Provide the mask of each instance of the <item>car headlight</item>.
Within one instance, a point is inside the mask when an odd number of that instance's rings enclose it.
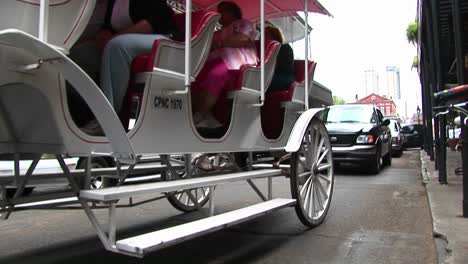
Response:
[[[356,140],[356,143],[359,144],[371,144],[375,143],[375,137],[372,135],[359,135]]]

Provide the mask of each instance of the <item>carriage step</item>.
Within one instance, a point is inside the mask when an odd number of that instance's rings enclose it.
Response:
[[[125,239],[117,241],[116,246],[118,250],[125,254],[141,257],[147,253],[197,237],[229,227],[267,214],[283,208],[293,206],[297,202],[293,199],[278,198],[240,209],[188,223],[153,232]]]
[[[255,169],[261,169],[270,168],[274,168],[273,164],[269,163],[263,163],[261,164],[254,164],[251,166]],[[288,164],[279,164],[279,168],[284,169],[290,169],[290,165]]]
[[[162,172],[167,170],[167,166],[163,164],[156,164],[145,163],[136,165],[133,169],[131,173],[146,174],[158,172]],[[33,174],[32,178],[37,179],[46,179],[55,178],[63,176],[63,172],[61,168],[57,167],[58,168],[50,168],[36,169]],[[117,170],[116,167],[111,167],[107,168],[91,168],[91,176],[111,175],[115,175]],[[14,174],[13,169],[6,171],[0,171],[0,181],[5,182],[9,181],[14,180]],[[85,169],[71,169],[70,171],[71,175],[76,176],[81,176],[85,175]],[[127,172],[129,166],[122,166],[121,173]],[[20,176],[25,176],[27,169],[22,169],[20,172]],[[173,168],[177,169],[182,168],[182,165],[172,165]]]
[[[100,201],[114,201],[122,198],[126,198],[139,195],[153,194],[159,192],[168,192],[186,189],[190,189],[211,186],[215,186],[224,183],[232,182],[251,179],[278,176],[283,175],[280,169],[266,169],[268,170],[263,170],[240,172],[220,175],[169,181],[121,186],[117,187],[113,187],[95,190],[82,190],[80,193],[80,198],[84,199]]]

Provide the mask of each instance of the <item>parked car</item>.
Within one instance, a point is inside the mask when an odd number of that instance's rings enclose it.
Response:
[[[398,119],[399,118],[388,117],[384,117],[384,118],[389,120],[390,122],[389,127],[392,137],[392,141],[391,139],[392,145],[392,154],[397,156],[401,156],[404,148],[403,145],[406,141],[406,139],[403,133],[401,133],[401,125]]]
[[[418,147],[422,148],[424,144],[424,126],[420,124],[409,124],[411,125],[406,125],[402,127],[401,131],[404,135],[406,138],[406,140],[404,144],[404,148],[411,148]]]
[[[321,117],[324,122],[329,133],[332,146],[334,163],[356,163],[367,169],[370,173],[375,174],[379,173],[382,165],[391,165],[392,156],[391,147],[391,133],[388,127],[391,121],[384,119],[380,110],[372,106],[355,104],[337,105],[328,107],[321,112]]]

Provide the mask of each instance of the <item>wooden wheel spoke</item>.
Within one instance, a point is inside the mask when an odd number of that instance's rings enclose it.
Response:
[[[318,189],[317,184],[314,185],[314,190],[316,194],[317,198],[317,203],[319,207],[319,210],[323,210],[324,209],[323,205],[323,201],[321,195],[317,189]]]
[[[330,149],[325,149],[325,150],[317,161],[317,164],[321,164],[323,160],[328,153]]]
[[[304,184],[301,189],[300,192],[301,197],[303,196],[305,191],[309,188],[310,183],[313,177],[309,177]]]
[[[310,208],[310,196],[312,187],[311,189],[311,187],[304,189],[306,190],[305,197],[304,195],[303,200],[304,208],[306,208],[306,210],[310,210],[307,208]],[[310,185],[310,184],[311,183],[307,184]]]
[[[312,175],[312,172],[311,171],[307,171],[307,172],[302,173],[297,176],[300,178],[304,177],[308,175]]]
[[[322,185],[318,179],[317,181],[318,185],[317,183],[318,188],[322,194],[325,201],[329,198],[328,194],[327,193]]]
[[[319,134],[316,127],[314,127],[314,132],[313,137],[314,141],[313,146],[313,152],[311,156],[312,161],[314,161],[316,156],[319,154],[316,152],[320,150],[316,148],[319,142],[320,136],[320,132]]]
[[[314,157],[314,161],[317,161],[319,158],[320,153],[322,152],[322,148],[325,140],[324,138],[321,138],[320,142],[317,148],[316,155]]]
[[[315,217],[315,193],[314,188],[315,190],[314,184],[312,181],[311,188],[311,193],[312,193],[310,201],[311,205],[312,205],[310,209],[309,207],[308,213],[312,218]],[[313,210],[310,210],[311,209]]]
[[[328,169],[332,167],[332,164],[331,163],[327,163],[329,164],[322,165],[318,167],[318,170],[321,171]]]
[[[321,174],[317,174],[318,177],[323,180],[327,182],[328,184],[331,183],[331,180],[327,178],[327,177]]]

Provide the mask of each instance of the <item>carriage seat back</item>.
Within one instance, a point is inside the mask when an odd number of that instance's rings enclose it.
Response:
[[[295,67],[296,81],[291,84],[288,93],[288,100],[293,101],[300,102],[305,104],[305,61],[301,60],[295,60]],[[313,86],[313,78],[316,66],[316,62],[312,61],[308,61],[308,90],[310,94]]]
[[[227,99],[234,97],[237,92],[244,92],[253,96],[252,99],[257,103],[260,96],[261,89],[260,85],[261,81],[260,62],[256,65],[244,65],[238,70],[233,70],[232,73],[235,81],[228,83],[212,111],[217,120],[221,122],[225,127],[229,125],[228,113],[229,109]],[[265,89],[268,87],[272,79],[276,62],[276,58],[280,47],[280,43],[276,41],[266,41],[265,46]],[[260,41],[255,42],[258,59],[260,57]]]
[[[66,53],[78,39],[83,32],[90,19],[96,4],[96,0],[49,0],[49,10],[48,33],[47,42],[59,48],[62,52]],[[12,28],[20,30],[38,38],[40,0],[14,1],[2,1],[0,11],[0,30]]]
[[[257,65],[243,65],[240,69],[237,74],[238,74],[236,81],[231,84],[226,90],[236,90],[249,89],[254,91],[259,94],[261,89],[260,85],[261,81],[261,73],[260,50],[260,41],[256,41],[255,43],[257,55],[259,61]],[[268,40],[265,43],[265,90],[267,89],[273,77],[277,56],[281,45],[278,41]]]
[[[194,79],[197,76],[205,62],[209,54],[213,33],[220,16],[218,13],[202,11],[192,12],[191,53],[191,75]],[[160,39],[155,41],[151,54],[149,58],[152,63],[151,67],[148,67],[148,71],[152,71],[154,67],[172,71],[183,75],[185,71],[185,43],[171,40]],[[172,19],[179,31],[185,35],[185,14],[175,14]]]
[[[286,102],[290,102],[292,101],[301,104],[305,104],[305,96],[303,86],[304,88],[305,74],[305,61],[301,60],[294,60],[295,70],[295,82],[291,83],[287,91],[274,91],[266,95],[265,103],[261,110],[262,116],[261,115],[262,127],[264,134],[267,138],[274,139],[278,138],[281,134],[283,123],[283,114],[282,105]],[[315,70],[316,62],[310,61],[308,70],[309,74],[309,87],[312,87],[313,81],[313,75]]]
[[[200,45],[201,37],[207,37],[205,31],[214,30],[214,27],[219,19],[219,14],[212,12],[198,11],[192,13],[192,39],[191,37],[192,44],[194,48],[195,42]],[[135,74],[143,72],[149,72],[153,71],[154,63],[155,56],[159,45],[158,39],[154,44],[152,50],[150,54],[141,55],[136,58],[132,63],[132,74]],[[185,13],[173,15],[172,19],[178,31],[182,37],[185,37]],[[203,44],[211,44],[210,39],[203,39],[203,41],[207,41]],[[192,72],[198,73],[199,69],[192,67]],[[195,50],[192,49],[192,57],[194,54]],[[178,48],[181,48],[180,44],[185,43],[181,41]],[[183,63],[179,61],[178,62],[184,67]],[[172,61],[173,65],[176,60],[174,59],[175,60]],[[182,62],[185,61],[183,57]],[[192,58],[192,65],[194,61]],[[211,46],[209,46],[208,49],[209,50]],[[201,51],[205,51],[204,49]]]

